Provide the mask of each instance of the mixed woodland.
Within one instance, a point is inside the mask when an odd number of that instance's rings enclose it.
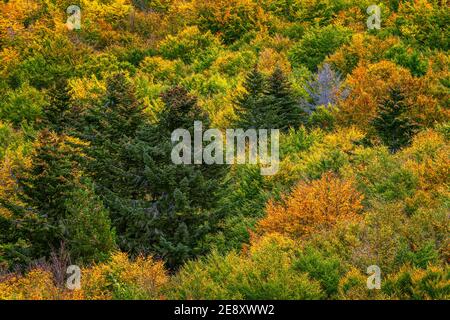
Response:
[[[263,0],[0,0],[0,299],[450,299],[450,176],[449,71],[450,9],[446,0]],[[276,175],[262,176],[259,165],[175,165],[171,160],[171,133],[179,127],[193,131],[194,121],[202,121],[204,128],[280,129],[280,168]],[[71,290],[66,287],[67,266],[81,267],[81,289]],[[381,289],[370,290],[367,286],[367,267],[375,265],[381,269]],[[367,8],[375,3],[381,10],[381,28],[369,29]],[[67,26],[70,4],[81,8],[81,28],[71,30]]]

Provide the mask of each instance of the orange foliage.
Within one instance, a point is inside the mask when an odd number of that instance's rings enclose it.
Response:
[[[330,173],[326,173],[318,180],[309,183],[305,182],[300,182],[289,196],[285,197],[283,203],[280,204],[269,201],[266,210],[268,215],[258,223],[258,231],[264,233],[270,233],[272,232],[284,234],[296,238],[304,238],[319,231],[329,229],[337,223],[341,221],[358,219],[358,214],[362,207],[361,203],[363,196],[355,190],[353,179],[341,179]]]
[[[411,146],[400,153],[399,156],[404,162],[404,166],[413,172],[418,177],[418,190],[411,199],[408,199],[408,204],[414,207],[414,203],[418,203],[425,207],[432,208],[440,205],[441,199],[446,199],[450,198],[450,192],[448,188],[450,180],[450,147],[446,140],[443,136],[432,130],[426,130],[418,134],[414,139]]]
[[[339,11],[333,21],[334,24],[337,25],[350,28],[353,30],[360,32],[364,32],[367,27],[365,22],[366,20],[366,16],[364,12],[358,7],[352,7],[347,10]]]
[[[384,99],[388,98],[390,88],[400,88],[405,98],[407,106],[410,106],[409,115],[419,124],[426,126],[430,126],[436,122],[441,122],[449,118],[449,112],[440,106],[439,100],[434,97],[431,93],[432,87],[435,82],[432,77],[428,74],[424,77],[418,78],[413,77],[409,71],[389,61],[382,61],[367,66],[360,64],[347,79],[346,84],[351,88],[351,93],[348,98],[341,102],[338,107],[340,111],[337,115],[338,121],[345,125],[353,124],[362,129],[366,129],[376,114],[378,106]]]
[[[364,64],[375,63],[381,59],[386,51],[394,45],[401,41],[395,37],[390,37],[385,39],[381,39],[375,36],[366,34],[356,33],[358,34],[353,35],[350,43],[344,45],[326,59],[326,62],[331,64],[336,69],[345,75],[351,73],[354,68],[359,64]]]

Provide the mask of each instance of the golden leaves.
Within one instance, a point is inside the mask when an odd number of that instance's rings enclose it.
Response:
[[[52,273],[48,271],[38,268],[31,270],[25,276],[13,275],[3,281],[0,280],[0,300],[12,300],[16,299],[35,300],[52,300],[105,299],[112,299],[114,296],[114,291],[122,288],[131,287],[139,293],[139,297],[150,299],[161,299],[160,290],[164,284],[168,281],[168,277],[162,262],[153,260],[153,258],[140,256],[134,260],[130,260],[126,253],[118,252],[112,255],[111,261],[89,267],[83,268],[81,274],[81,289],[77,290],[69,290],[63,287],[58,287],[55,283]]]
[[[353,179],[341,179],[330,173],[326,173],[318,180],[310,182],[301,182],[297,185],[289,196],[285,197],[283,203],[276,203],[269,201],[266,208],[267,216],[258,223],[258,232],[269,233],[273,232],[284,234],[294,238],[306,238],[313,234],[330,228],[340,221],[359,219],[358,214],[362,207],[361,203],[363,196],[355,189]]]

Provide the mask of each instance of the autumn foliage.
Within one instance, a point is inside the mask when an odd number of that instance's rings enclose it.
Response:
[[[151,257],[138,257],[132,261],[125,253],[112,254],[111,261],[81,269],[82,288],[73,290],[68,290],[65,283],[56,283],[55,277],[50,268],[46,267],[36,267],[23,276],[11,275],[5,275],[0,283],[0,299],[39,300],[82,300],[87,299],[91,300],[104,299],[159,299],[163,298],[160,292],[162,287],[169,279],[162,263],[154,261]],[[33,287],[31,291],[27,289]]]
[[[289,195],[284,198],[282,203],[275,203],[270,200],[266,207],[267,216],[258,223],[258,231],[262,233],[269,233],[274,232],[283,234],[296,239],[306,238],[314,234],[331,228],[338,223],[349,220],[354,221],[359,219],[359,214],[362,208],[361,202],[363,197],[355,188],[353,179],[341,179],[330,173],[325,173],[321,179],[310,182],[300,182]]]
[[[449,30],[450,12],[445,0],[377,1],[381,14],[380,29],[368,29],[370,0],[0,0],[0,300],[108,299],[450,299],[450,226],[449,222],[450,184],[450,115]],[[194,135],[194,121],[203,121],[203,131],[211,129],[280,129],[278,173],[262,177],[260,164],[178,165],[171,160],[173,130],[184,128]],[[378,265],[383,272],[380,290],[367,289],[367,266]],[[73,291],[66,287],[68,265],[77,265],[81,270],[81,288]],[[81,10],[80,29],[70,27],[68,7],[76,4]]]

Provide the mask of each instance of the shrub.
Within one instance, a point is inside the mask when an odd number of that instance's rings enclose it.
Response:
[[[340,260],[336,257],[330,257],[325,255],[315,248],[307,247],[300,254],[294,263],[295,268],[302,272],[306,272],[313,279],[319,281],[328,298],[332,298],[338,293],[338,287],[341,276],[343,276],[343,269]]]
[[[38,119],[42,114],[43,109],[47,106],[46,97],[42,92],[29,85],[24,85],[16,90],[10,91],[4,96],[0,102],[0,118],[4,121],[8,121],[17,126],[24,122],[34,125]]]
[[[388,297],[378,290],[369,290],[367,287],[367,279],[368,275],[362,274],[361,271],[353,267],[340,281],[339,286],[339,298],[345,300],[374,300],[387,299]]]
[[[55,285],[52,273],[43,269],[36,268],[23,275],[12,275],[1,281],[0,279],[0,300],[56,300],[65,299],[76,300],[84,298],[82,294],[79,290],[71,291],[66,291],[63,289],[59,288]]]
[[[171,61],[158,56],[153,57],[147,57],[141,62],[140,67],[140,71],[149,74],[154,80],[169,84],[174,84],[181,79],[182,73],[183,75],[184,65],[181,61],[177,60]]]
[[[245,0],[198,0],[194,2],[196,14],[196,22],[202,31],[209,31],[220,36],[225,44],[230,44],[239,39],[247,33],[251,31],[257,30],[259,23],[265,19],[263,10],[253,1]]]
[[[209,51],[220,46],[219,41],[209,32],[203,33],[196,27],[187,27],[175,36],[169,36],[159,44],[159,50],[164,58],[173,60],[178,59],[182,60],[185,63],[189,64],[202,57]]]
[[[187,263],[173,280],[172,288],[168,294],[168,298],[185,299],[248,299],[252,300],[263,299],[286,299],[291,300],[300,299],[319,299],[324,296],[317,281],[310,280],[307,274],[299,272],[293,269],[292,260],[292,251],[295,245],[292,241],[278,235],[270,235],[259,240],[250,247],[249,251],[239,254],[232,252],[225,256],[220,256],[216,251],[203,260]]]
[[[112,255],[110,261],[90,267],[82,269],[82,274],[81,285],[84,296],[89,299],[162,299],[161,288],[167,283],[168,279],[163,263],[155,260],[151,257],[138,256],[135,260],[130,260],[126,253],[118,252]]]
[[[355,68],[350,76],[348,76],[345,85],[349,87],[351,91],[347,98],[343,100],[338,104],[339,112],[337,116],[340,124],[353,124],[364,130],[371,131],[370,123],[377,114],[379,104],[383,101],[387,99],[392,88],[398,88],[404,96],[406,105],[410,107],[408,113],[408,117],[414,122],[422,126],[431,126],[435,123],[444,122],[448,117],[447,112],[441,107],[434,90],[435,80],[427,76],[419,78],[412,77],[409,70],[402,68],[391,62],[383,60],[377,63],[366,66],[362,64]]]
[[[336,70],[345,76],[349,74],[360,64],[372,64],[382,60],[387,50],[399,42],[400,40],[394,37],[389,37],[385,39],[380,39],[374,35],[370,35],[366,33],[357,33],[352,36],[350,43],[343,45],[339,48],[325,60],[328,63]]]
[[[416,300],[429,300],[431,299],[446,300],[450,299],[450,271],[448,267],[429,266],[426,270],[407,267],[402,268],[398,273],[388,276],[382,285],[382,291],[387,294],[391,298],[405,300],[409,299]]]
[[[391,48],[385,53],[385,57],[393,61],[399,65],[409,69],[412,75],[417,76],[422,76],[426,74],[429,65],[428,62],[420,52],[414,49],[406,47],[402,45],[396,45]]]
[[[449,12],[447,7],[445,4],[441,5],[435,2],[433,4],[426,0],[420,0],[418,1],[408,2],[402,3],[399,7],[398,14],[394,16],[393,22],[396,33],[397,32],[408,41],[416,45],[428,46],[446,51],[449,49],[449,41],[447,36],[448,32],[448,26]]]

